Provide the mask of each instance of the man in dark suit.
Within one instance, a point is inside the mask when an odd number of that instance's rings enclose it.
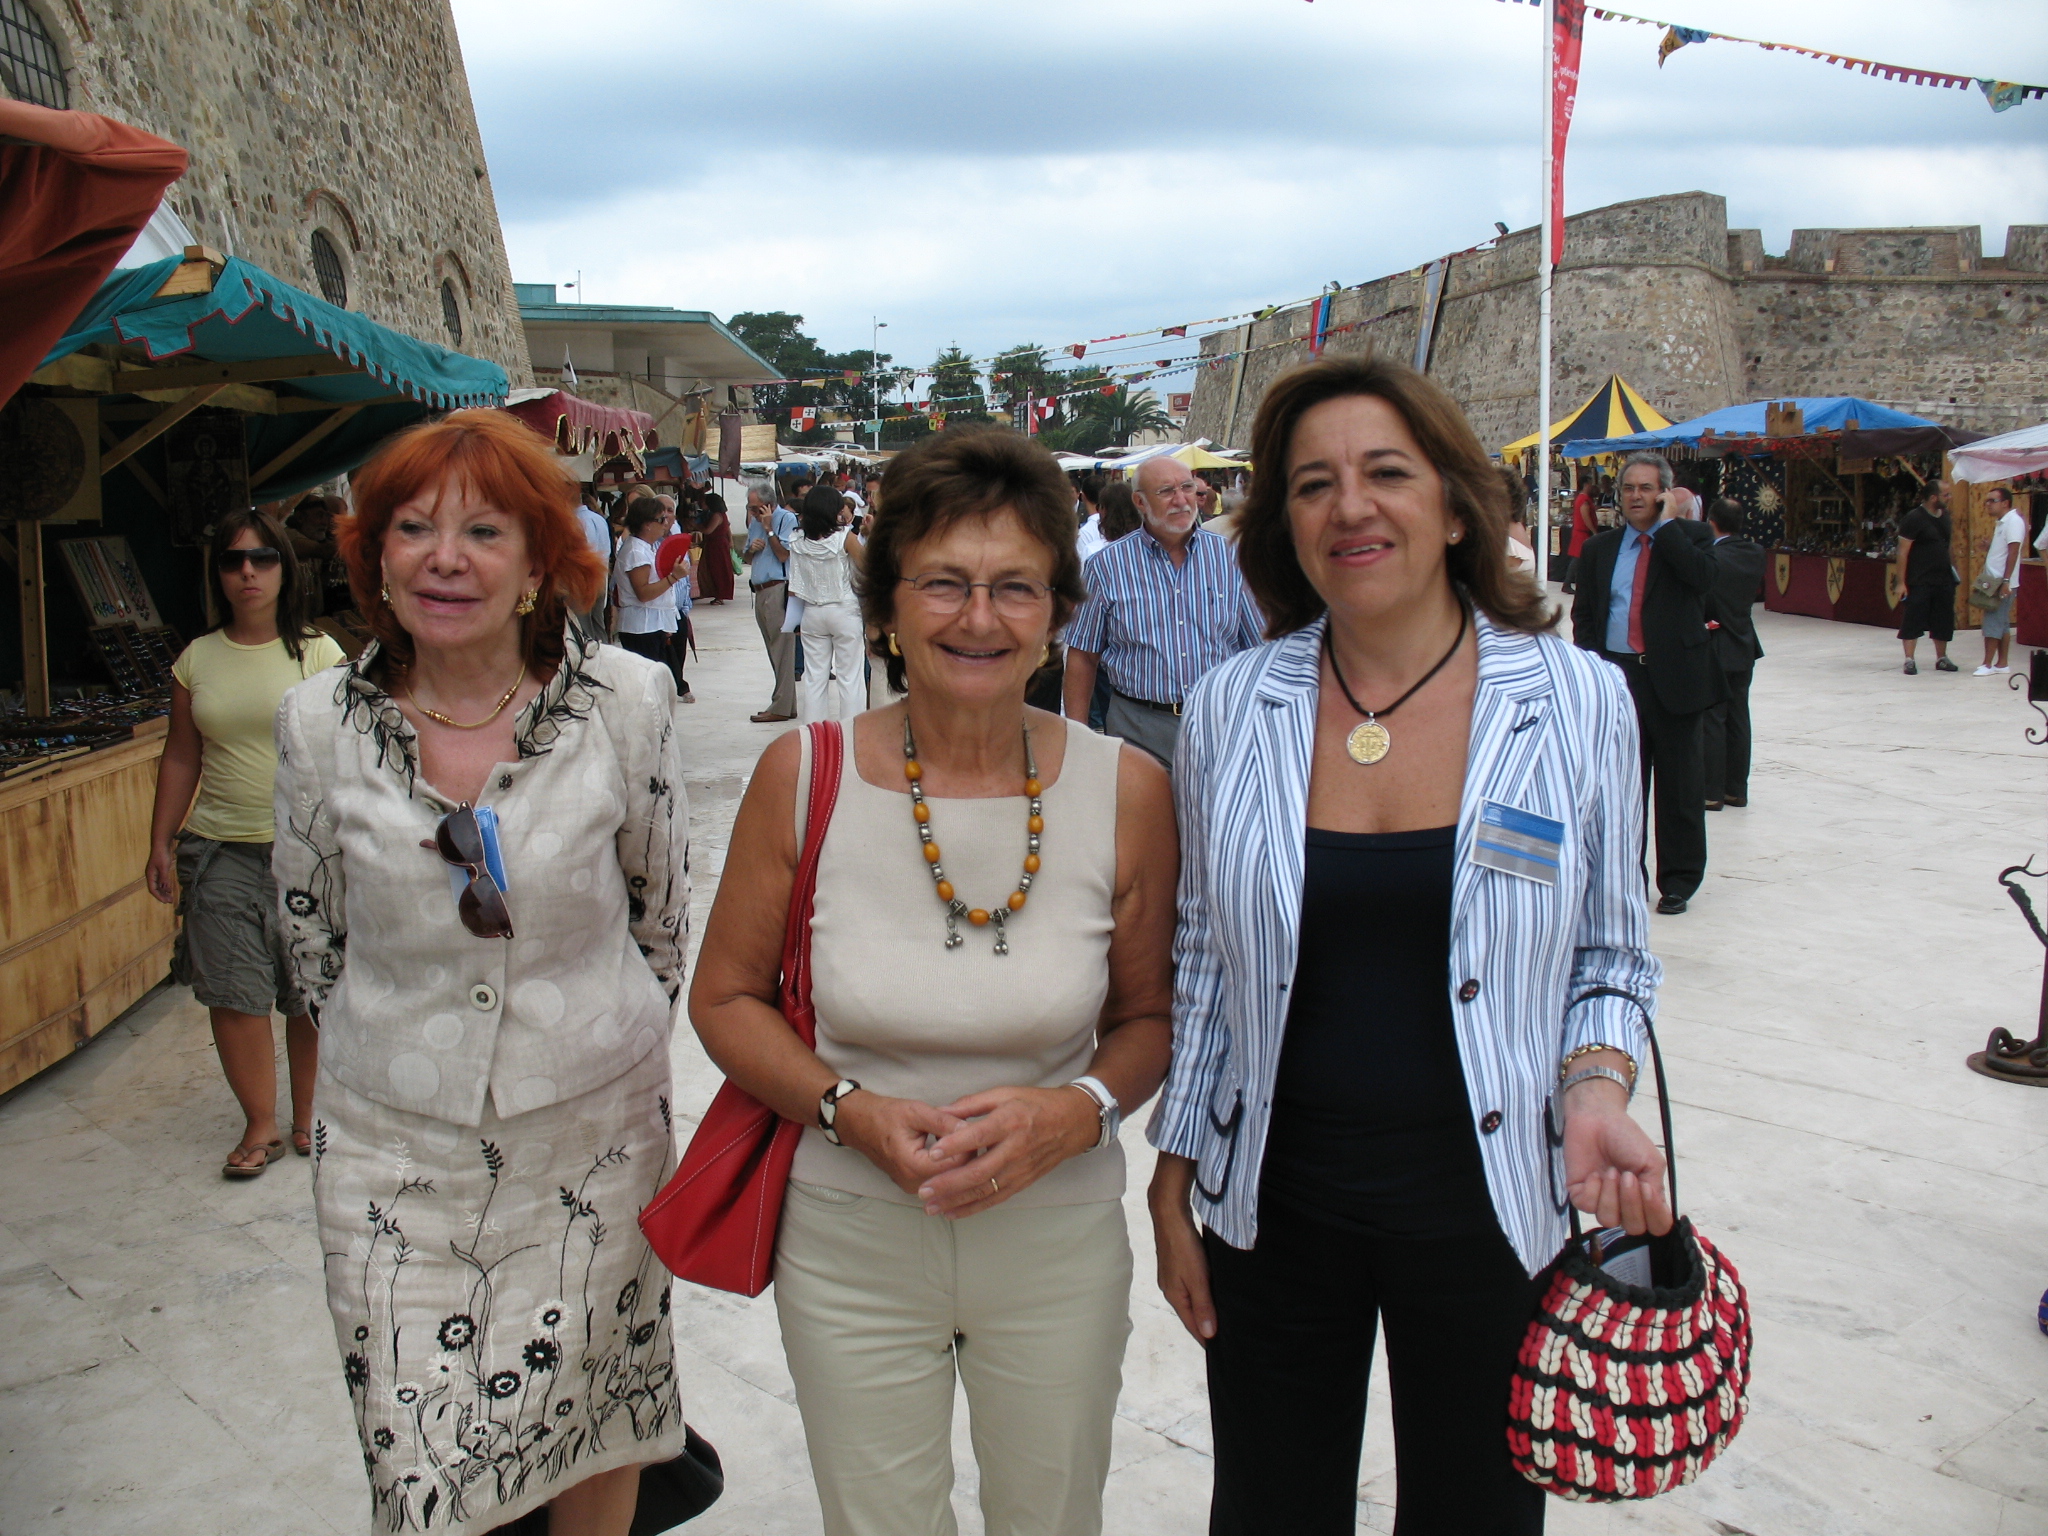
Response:
[[[1637,453],[1625,462],[1618,490],[1623,526],[1597,534],[1583,548],[1572,612],[1574,641],[1623,669],[1637,708],[1646,799],[1653,800],[1657,850],[1658,913],[1682,914],[1704,875],[1706,855],[1702,746],[1702,718],[1724,689],[1706,628],[1705,601],[1719,574],[1708,529],[1690,513],[1698,500],[1688,491],[1675,491],[1670,464],[1655,453]]]
[[[1705,809],[1716,812],[1725,806],[1746,807],[1751,754],[1750,689],[1755,662],[1763,656],[1751,610],[1761,595],[1766,551],[1742,535],[1743,511],[1739,504],[1725,498],[1716,500],[1708,509],[1707,520],[1714,537],[1711,549],[1718,566],[1715,584],[1708,595],[1707,610],[1712,649],[1726,685],[1726,696],[1707,710],[1703,723]]]

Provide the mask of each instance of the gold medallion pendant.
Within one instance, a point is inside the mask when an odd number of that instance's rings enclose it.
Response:
[[[1353,727],[1346,740],[1347,752],[1353,761],[1361,765],[1374,765],[1387,756],[1391,748],[1391,738],[1388,729],[1371,719]]]

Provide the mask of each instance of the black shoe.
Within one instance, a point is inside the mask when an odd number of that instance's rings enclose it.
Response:
[[[685,1452],[668,1461],[642,1467],[636,1511],[628,1536],[656,1536],[697,1517],[720,1499],[724,1484],[720,1460],[714,1448],[687,1425]]]
[[[1722,811],[1725,801],[1716,799],[1709,799],[1705,801],[1705,810],[1712,812],[1717,812]]]
[[[1732,808],[1747,808],[1747,796],[1728,794],[1723,797],[1723,804]]]
[[[1904,675],[1913,676],[1918,674],[1918,668],[1915,660],[1909,658],[1904,662],[1902,670]]]
[[[1683,897],[1665,895],[1660,897],[1655,909],[1658,915],[1680,915],[1688,910],[1688,900]]]
[[[1935,663],[1935,670],[1954,673],[1959,671],[1957,664],[1945,656],[1937,659]]]

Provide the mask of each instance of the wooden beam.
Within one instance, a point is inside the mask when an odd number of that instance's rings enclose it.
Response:
[[[47,716],[50,712],[50,690],[48,669],[42,532],[40,521],[20,520],[16,525],[18,544],[16,570],[20,603],[20,624],[22,648],[24,709],[29,716]]]
[[[351,404],[337,409],[330,417],[313,428],[250,477],[249,483],[252,494],[277,473],[336,430],[364,408],[361,404]]]
[[[211,402],[214,406],[254,414],[275,415],[279,399],[274,391],[255,385],[231,384],[223,386]],[[161,403],[175,403],[184,397],[185,390],[150,390],[141,393],[141,400]]]
[[[395,393],[359,400],[340,402],[301,396],[277,396],[276,414],[282,415],[332,410],[342,405],[359,408],[398,404],[417,405],[422,404],[409,395]]]
[[[100,472],[103,476],[209,400],[226,386],[213,383],[194,389],[175,404],[169,406],[137,431],[102,455]]]
[[[122,466],[155,501],[161,507],[168,511],[168,498],[139,461],[131,459]],[[100,430],[103,451],[115,445],[116,435],[103,419]]]
[[[212,292],[222,267],[202,257],[186,259],[172,271],[153,296],[156,300]],[[202,247],[187,247],[187,251],[202,250]]]
[[[202,363],[155,369],[127,369],[114,372],[109,392],[124,393],[194,387],[208,384],[259,383],[365,372],[360,367],[341,358],[324,353],[304,356],[219,363]]]
[[[98,394],[112,393],[113,365],[104,359],[80,352],[69,354],[48,364],[31,375],[29,382],[45,386],[67,388]]]

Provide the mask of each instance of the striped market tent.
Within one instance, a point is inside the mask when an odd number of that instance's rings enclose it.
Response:
[[[1668,426],[1671,422],[1648,403],[1638,391],[1619,375],[1613,375],[1574,412],[1551,425],[1551,442],[1557,446],[1579,440],[1623,437]],[[1510,461],[1538,446],[1538,434],[1532,433],[1500,449],[1500,458]]]

